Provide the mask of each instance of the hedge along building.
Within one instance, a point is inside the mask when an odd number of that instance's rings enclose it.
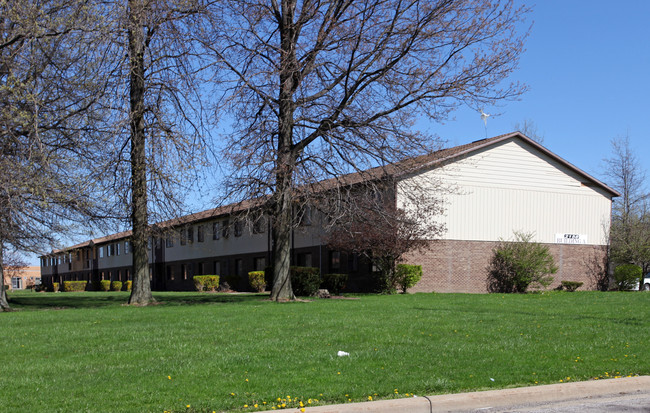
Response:
[[[407,168],[377,168],[361,173],[348,175],[321,186],[344,185],[352,187],[370,179],[380,180],[388,173],[393,186],[388,197],[399,208],[410,209],[408,191],[438,191],[442,187],[455,189],[440,192],[445,212],[440,216],[422,216],[421,220],[436,219],[446,226],[446,232],[430,240],[429,249],[408,254],[405,261],[423,266],[423,278],[411,291],[466,292],[486,292],[487,265],[499,240],[511,238],[514,230],[535,233],[535,241],[548,245],[559,268],[554,285],[563,280],[581,281],[590,286],[590,263],[606,257],[612,198],[618,196],[617,192],[520,133],[512,133],[455,147],[405,161]],[[256,209],[254,200],[206,211],[154,225],[149,252],[151,282],[153,290],[175,290],[192,289],[192,275],[217,274],[242,290],[247,288],[245,276],[249,271],[261,270],[271,263],[272,240],[269,217],[243,220],[240,213]],[[108,279],[124,281],[131,278],[131,258],[128,241],[129,231],[92,240],[42,256],[41,267],[43,282]],[[319,267],[320,273],[341,272],[350,274],[349,290],[365,290],[373,267],[354,255],[331,250],[325,245],[326,233],[323,215],[308,212],[302,216],[301,224],[292,233],[292,265]]]

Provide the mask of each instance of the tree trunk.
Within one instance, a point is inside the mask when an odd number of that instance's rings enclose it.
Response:
[[[298,69],[295,51],[295,33],[293,20],[295,9],[295,0],[283,0],[280,30],[281,43],[280,60],[279,120],[277,161],[275,174],[276,178],[274,201],[274,282],[270,298],[276,301],[296,299],[291,288],[290,272],[291,239],[293,198],[292,185],[293,173],[297,156],[293,144],[293,133],[295,104],[293,97],[295,86],[295,74]]]
[[[292,213],[291,178],[279,173],[276,189],[274,209],[275,214],[274,225],[274,238],[273,249],[274,263],[273,267],[274,275],[274,281],[271,296],[272,300],[277,301],[294,300],[295,296],[292,289],[290,275],[291,236],[292,220]]]
[[[132,203],[131,208],[133,259],[133,279],[132,290],[128,304],[145,305],[154,301],[151,291],[149,275],[148,252],[147,248],[148,232],[147,193],[146,170],[144,109],[144,94],[145,90],[144,73],[144,51],[145,51],[143,22],[144,14],[144,8],[141,0],[129,0],[129,28],[128,26],[130,61],[130,93],[131,159],[131,179]]]
[[[9,305],[6,293],[5,286],[4,262],[4,251],[2,242],[0,242],[0,281],[1,279],[0,286],[0,310],[5,311],[11,311],[11,307]]]

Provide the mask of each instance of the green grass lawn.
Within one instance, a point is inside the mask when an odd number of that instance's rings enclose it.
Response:
[[[650,374],[650,294],[581,292],[514,295],[420,294],[388,296],[360,296],[356,299],[319,300],[281,304],[265,301],[266,296],[187,293],[154,293],[159,305],[139,308],[123,305],[129,293],[16,293],[8,294],[15,312],[0,314],[0,411],[196,412],[245,411],[295,406],[338,403],[489,389]],[[337,357],[339,349],[350,353],[349,357]]]

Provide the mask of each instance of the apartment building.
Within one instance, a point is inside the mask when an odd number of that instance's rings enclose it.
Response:
[[[520,133],[515,132],[439,151],[432,154],[406,160],[410,168],[376,168],[365,173],[348,175],[336,181],[336,185],[358,185],[367,179],[381,179],[388,172],[394,185],[391,198],[398,208],[410,209],[408,193],[415,190],[436,191],[442,185],[455,190],[443,192],[440,196],[445,208],[440,216],[423,216],[422,220],[436,219],[444,224],[447,231],[429,240],[430,249],[407,255],[406,262],[423,265],[423,278],[411,291],[462,292],[485,292],[488,263],[495,245],[502,239],[510,239],[516,230],[535,234],[535,241],[548,245],[560,270],[555,276],[555,285],[564,280],[581,281],[590,286],[589,263],[602,258],[606,253],[612,199],[619,195],[616,191]],[[187,290],[192,288],[192,275],[213,274],[239,280],[239,288],[246,288],[246,273],[263,269],[271,263],[272,240],[269,216],[243,220],[240,214],[251,209],[253,200],[239,204],[225,206],[153,225],[149,248],[150,276],[153,290]],[[95,239],[41,256],[41,271],[44,284],[66,280],[129,280],[132,273],[129,231]],[[356,256],[328,248],[324,217],[311,210],[292,233],[292,264],[317,267],[322,273],[341,272],[350,274],[348,290],[361,291],[367,288],[372,265]]]

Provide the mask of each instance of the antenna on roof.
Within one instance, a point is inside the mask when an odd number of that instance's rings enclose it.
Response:
[[[480,109],[481,117],[482,121],[483,120],[485,128],[485,137],[487,140],[487,121],[488,119],[491,115],[484,112],[483,109]]]

